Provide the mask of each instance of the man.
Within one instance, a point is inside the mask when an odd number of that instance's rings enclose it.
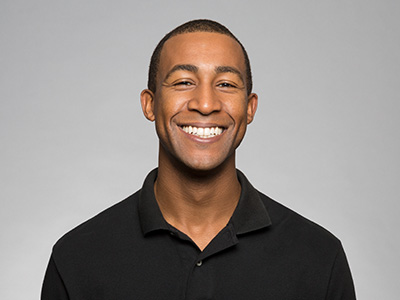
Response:
[[[159,139],[159,165],[146,178],[141,190],[74,229],[59,240],[54,247],[43,285],[42,299],[298,299],[356,299],[350,271],[340,241],[320,227],[281,205],[254,189],[243,174],[235,168],[235,152],[243,138],[248,124],[252,122],[257,108],[258,96],[252,92],[252,81],[249,61],[245,49],[226,27],[209,20],[195,20],[179,26],[163,38],[154,51],[150,64],[148,88],[141,92],[141,104],[145,117],[154,122]]]

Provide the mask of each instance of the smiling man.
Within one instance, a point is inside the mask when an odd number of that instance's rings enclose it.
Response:
[[[258,96],[252,92],[252,81],[249,61],[245,49],[229,30],[220,24],[209,20],[194,20],[179,26],[164,37],[154,51],[150,64],[148,88],[141,92],[141,105],[146,119],[154,121],[159,139],[159,166],[147,176],[141,190],[69,232],[56,243],[48,266],[42,291],[42,299],[298,299],[355,299],[353,283],[344,252],[339,240],[322,228],[269,198],[255,189],[235,166],[235,152],[243,138],[248,124],[252,122],[257,108]]]

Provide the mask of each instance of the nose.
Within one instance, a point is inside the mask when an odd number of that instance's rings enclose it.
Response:
[[[188,109],[192,111],[196,111],[203,115],[208,115],[214,112],[220,111],[222,107],[222,104],[215,91],[211,85],[199,85],[194,91],[191,99],[188,103]]]

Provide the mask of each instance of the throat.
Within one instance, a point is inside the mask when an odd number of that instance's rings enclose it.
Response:
[[[177,177],[177,173],[164,173],[159,168],[159,173],[154,186],[155,195],[164,219],[171,225],[187,235],[195,242],[199,249],[203,250],[211,241],[228,223],[236,207],[240,197],[241,187],[236,174],[236,169],[232,174],[226,173],[221,176],[210,178],[203,180],[187,177],[181,178]]]
[[[220,226],[216,226],[216,224],[203,228],[179,228],[175,226],[173,226],[188,236],[189,236],[191,240],[195,243],[200,250],[203,251],[219,233],[220,232],[225,228],[227,224],[223,223],[222,222]]]

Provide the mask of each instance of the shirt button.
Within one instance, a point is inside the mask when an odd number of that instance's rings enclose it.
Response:
[[[196,264],[198,267],[202,266],[202,260],[201,260],[196,263]]]

